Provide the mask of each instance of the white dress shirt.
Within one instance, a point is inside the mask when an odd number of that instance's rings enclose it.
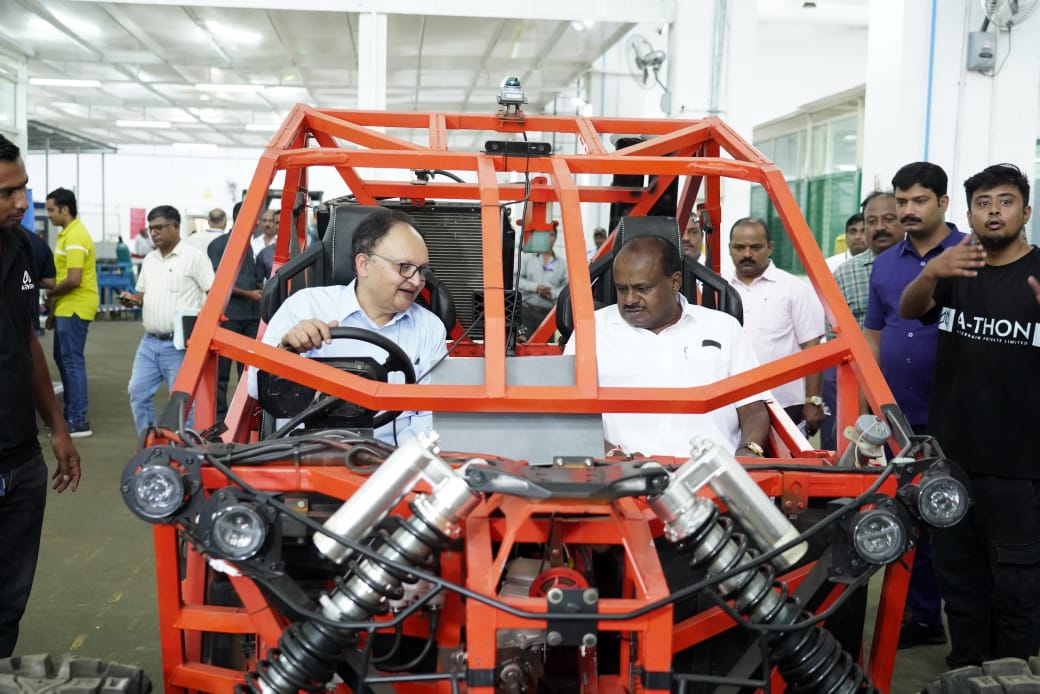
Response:
[[[143,259],[136,285],[136,292],[145,294],[142,309],[142,323],[146,332],[157,334],[173,333],[177,312],[182,309],[197,309],[201,307],[214,279],[214,271],[207,255],[183,242],[179,243],[164,257],[159,249],[151,250]]]
[[[595,312],[598,375],[600,387],[689,387],[710,384],[758,366],[754,352],[739,323],[728,314],[688,303],[679,295],[683,313],[679,321],[658,333],[630,326],[622,317],[614,304]],[[737,408],[770,397],[766,394],[752,396],[704,414],[669,414],[605,413],[603,417],[604,439],[628,453],[689,457],[690,439],[696,434],[707,436],[734,452],[742,443]],[[576,335],[565,347],[565,354],[574,354],[580,336]]]

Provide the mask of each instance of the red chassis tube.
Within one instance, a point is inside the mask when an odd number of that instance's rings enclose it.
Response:
[[[860,390],[876,412],[894,400],[779,170],[719,119],[671,120],[531,116],[517,121],[491,115],[318,110],[300,105],[294,108],[262,154],[224,257],[243,258],[274,177],[284,171],[282,199],[291,201],[308,188],[308,167],[333,167],[360,204],[375,204],[384,197],[478,202],[481,206],[486,332],[482,342],[465,341],[456,353],[484,357],[483,385],[393,385],[366,380],[259,343],[219,326],[239,268],[235,261],[223,262],[197,322],[173,391],[189,395],[200,430],[214,422],[217,358],[223,356],[276,373],[375,410],[424,409],[447,411],[600,413],[607,412],[697,413],[710,410],[833,365],[837,371],[839,432],[858,416]],[[707,386],[691,388],[605,388],[597,384],[592,301],[580,204],[622,202],[634,205],[630,215],[646,214],[672,181],[679,179],[679,225],[683,227],[699,195],[715,229],[723,228],[721,194],[724,177],[761,185],[771,199],[836,333],[836,339]],[[547,181],[530,189],[530,205],[555,205],[567,260],[575,333],[589,336],[577,342],[574,386],[520,386],[507,383],[505,284],[501,257],[500,204],[523,199],[526,186],[496,180],[504,172],[528,172]],[[182,561],[172,528],[155,529],[165,691],[231,691],[243,673],[202,663],[202,632],[256,634],[259,652],[274,645],[285,623],[248,578],[234,579],[242,608],[207,606],[205,561],[191,549]],[[538,503],[491,500],[469,518],[464,552],[443,561],[444,577],[493,596],[509,541],[544,541],[545,527],[532,516],[551,510],[563,517],[579,508],[539,508]],[[667,594],[659,565],[645,541],[660,528],[643,505],[630,501],[579,509],[597,521],[574,524],[568,541],[624,545],[629,557],[625,580],[630,598],[604,602],[603,612],[622,612]],[[645,631],[636,666],[667,671],[671,653],[723,629],[720,613],[705,613],[672,628],[670,607],[629,622],[598,624],[603,630]],[[258,490],[315,493],[346,500],[365,479],[340,468],[297,466],[289,462],[235,470]],[[766,493],[782,499],[788,512],[799,513],[807,499],[858,496],[874,479],[853,472],[755,471]],[[512,617],[474,601],[449,596],[438,642],[449,646],[463,623],[469,627],[469,667],[494,667],[494,629],[539,624]],[[888,690],[908,577],[906,569],[896,563],[888,568],[865,669],[880,689]],[[584,152],[524,159],[448,149],[453,131],[526,132],[533,141],[557,133],[574,135]],[[769,462],[829,467],[843,451],[817,452],[773,407]],[[240,382],[227,417],[226,441],[249,442],[257,439],[257,407]],[[275,253],[276,268],[289,259],[290,249],[306,243],[305,219],[282,214]],[[637,174],[658,176],[656,187],[624,188],[578,183],[583,174]],[[422,168],[460,172],[474,182],[415,184],[408,172]],[[551,333],[552,314],[518,354],[552,354],[557,347],[544,343]],[[602,137],[617,133],[653,135],[652,139],[617,152],[607,152]],[[487,505],[502,502],[513,509],[508,523],[489,517]],[[428,144],[420,145],[393,135],[405,129],[428,131]],[[599,691],[626,691],[627,670],[618,678],[601,680]],[[448,684],[413,683],[399,691],[447,691]],[[203,476],[208,490],[227,483],[211,469]],[[717,271],[720,265],[720,243],[715,242],[706,261]],[[516,599],[517,606],[538,610],[535,599]],[[365,177],[374,168],[383,175]]]

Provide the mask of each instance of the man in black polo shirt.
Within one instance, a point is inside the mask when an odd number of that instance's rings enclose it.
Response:
[[[47,490],[47,469],[39,446],[35,415],[27,403],[32,402],[52,432],[52,446],[58,465],[52,477],[55,491],[77,490],[80,476],[80,461],[55,398],[47,364],[33,327],[32,318],[38,307],[35,300],[37,281],[33,275],[33,255],[30,242],[18,225],[28,206],[26,192],[28,180],[18,147],[0,135],[0,383],[4,384],[5,397],[0,398],[0,659],[12,655],[18,634],[18,625],[27,604],[37,561]]]

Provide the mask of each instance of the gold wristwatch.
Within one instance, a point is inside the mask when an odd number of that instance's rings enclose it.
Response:
[[[756,456],[760,457],[764,457],[764,450],[761,445],[753,441],[746,441],[738,448],[745,448],[749,451]]]
[[[805,404],[820,407],[824,406],[824,401],[822,397],[818,395],[814,395],[806,398]]]

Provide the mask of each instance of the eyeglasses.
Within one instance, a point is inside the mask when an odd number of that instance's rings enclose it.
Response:
[[[148,226],[148,232],[153,234],[161,232],[164,229],[173,225],[172,221],[163,224],[157,225]]]
[[[428,264],[420,266],[410,263],[397,261],[382,255],[375,253],[368,253],[367,255],[379,258],[393,265],[396,265],[399,273],[403,278],[408,279],[415,277],[416,273],[420,273],[424,279],[430,268]]]

